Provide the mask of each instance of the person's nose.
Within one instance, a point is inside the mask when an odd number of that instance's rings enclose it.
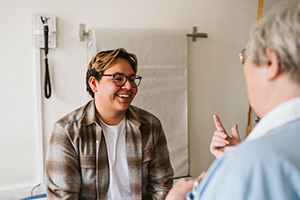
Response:
[[[128,89],[128,90],[132,89],[132,86],[129,79],[127,79],[125,83],[122,87]]]

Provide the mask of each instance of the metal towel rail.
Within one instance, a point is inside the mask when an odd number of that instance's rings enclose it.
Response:
[[[197,28],[195,25],[193,28],[193,33],[191,34],[187,34],[187,37],[192,37],[192,41],[194,42],[198,39],[196,38],[206,38],[208,37],[207,33],[199,33],[197,32]],[[86,36],[88,36],[89,32],[86,32],[85,29],[85,24],[80,24],[79,27],[79,35],[80,41],[84,41],[86,40]]]

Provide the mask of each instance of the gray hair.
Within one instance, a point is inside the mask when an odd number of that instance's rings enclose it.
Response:
[[[296,81],[300,84],[300,1],[290,1],[288,2],[284,2],[274,7],[271,12],[269,12],[267,16],[261,19],[256,23],[253,26],[250,32],[250,38],[247,46],[248,50],[248,56],[251,62],[259,66],[265,64],[266,64],[265,50],[268,48],[277,53],[279,64],[280,62],[280,73],[289,73],[292,79]]]

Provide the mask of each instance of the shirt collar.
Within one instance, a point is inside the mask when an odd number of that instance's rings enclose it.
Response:
[[[245,141],[250,141],[262,137],[267,133],[277,128],[290,122],[300,118],[300,97],[296,97],[289,100],[281,104],[272,110],[263,117],[260,121],[254,128],[246,139]]]

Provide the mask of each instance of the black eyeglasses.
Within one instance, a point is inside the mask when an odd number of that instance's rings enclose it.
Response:
[[[245,61],[247,57],[246,52],[248,50],[244,49],[239,53],[239,57],[242,64],[244,64]]]
[[[133,88],[135,88],[139,86],[142,78],[141,76],[137,75],[134,74],[129,76],[125,76],[125,75],[121,73],[117,73],[115,74],[102,74],[102,76],[112,76],[113,78],[114,84],[119,87],[121,87],[126,84],[126,83],[128,79],[130,83]]]

